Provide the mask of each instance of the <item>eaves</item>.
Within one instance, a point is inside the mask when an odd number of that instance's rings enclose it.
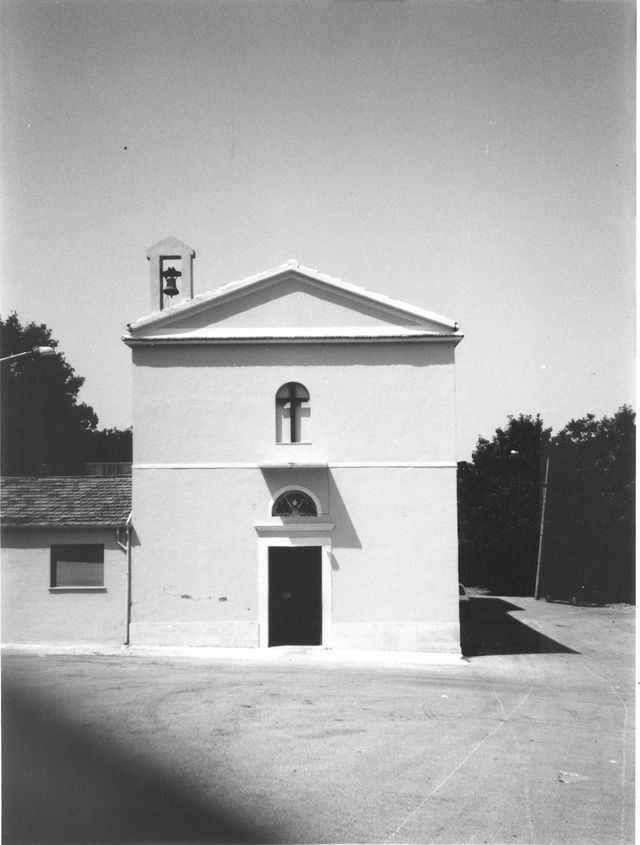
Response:
[[[3,530],[10,530],[24,529],[35,530],[56,529],[69,530],[67,529],[82,530],[96,530],[120,528],[125,528],[129,522],[125,519],[118,521],[113,521],[101,523],[73,523],[31,522],[3,521],[1,526]]]
[[[396,343],[403,342],[452,343],[456,346],[465,335],[449,333],[415,332],[402,334],[316,335],[255,335],[181,336],[161,335],[137,337],[125,336],[121,339],[129,347],[140,346],[205,345],[236,344],[322,344],[369,343],[373,342]]]

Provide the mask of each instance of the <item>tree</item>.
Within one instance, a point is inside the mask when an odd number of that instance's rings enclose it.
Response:
[[[471,462],[460,462],[458,472],[460,578],[464,583],[487,587],[498,594],[532,595],[534,591],[541,516],[541,495],[544,464],[550,460],[541,574],[541,593],[573,595],[581,586],[602,591],[606,601],[634,601],[635,585],[634,539],[635,535],[635,412],[624,405],[612,416],[597,420],[593,414],[571,421],[553,438],[550,429],[545,429],[539,416],[508,417],[508,426],[497,429],[491,441],[480,437]]]
[[[84,381],[66,361],[62,352],[50,357],[24,358],[2,364],[1,403],[1,425],[2,429],[1,452],[2,472],[6,475],[37,475],[46,472],[57,474],[75,474],[81,471],[83,463],[89,459],[91,434],[97,429],[98,417],[90,406],[77,400],[78,393]],[[2,357],[27,351],[36,346],[49,346],[56,348],[58,344],[47,325],[31,322],[22,327],[17,315],[13,313],[5,320],[0,319],[0,348]]]
[[[491,441],[480,437],[472,456],[472,463],[461,462],[458,472],[459,525],[460,579],[469,584],[486,586],[493,591],[513,595],[532,594],[535,582],[539,526],[541,479],[541,443],[550,435],[550,430],[544,430],[541,418],[522,414],[517,417],[509,416],[507,426],[497,429]]]
[[[127,429],[123,430],[115,428],[110,428],[95,430],[90,433],[88,460],[94,462],[132,462],[132,427]]]
[[[581,586],[602,591],[607,601],[634,601],[635,587],[634,539],[635,535],[635,412],[625,404],[612,416],[597,420],[593,414],[569,422],[552,440],[549,451],[550,467],[541,584],[543,593],[574,592]]]

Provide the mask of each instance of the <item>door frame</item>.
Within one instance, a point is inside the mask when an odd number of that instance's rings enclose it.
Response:
[[[269,547],[280,546],[294,547],[299,546],[321,546],[321,573],[322,627],[321,648],[327,649],[331,647],[332,605],[332,540],[329,532],[334,528],[333,524],[305,522],[286,523],[279,521],[275,524],[271,522],[255,526],[258,536],[258,598],[259,620],[259,648],[269,648]]]

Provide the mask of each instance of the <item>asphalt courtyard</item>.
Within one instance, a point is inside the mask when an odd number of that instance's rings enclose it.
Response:
[[[3,653],[3,843],[120,843],[237,842],[274,843],[630,843],[634,841],[634,607],[579,608],[527,599],[473,598],[463,644],[467,659],[452,665],[324,662],[314,653],[283,652],[268,661],[135,653],[59,654],[8,648]]]

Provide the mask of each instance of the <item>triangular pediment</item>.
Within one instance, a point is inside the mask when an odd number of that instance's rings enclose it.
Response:
[[[172,257],[176,258],[185,255],[190,255],[195,257],[195,250],[173,236],[169,236],[164,239],[151,246],[147,251],[147,257],[150,258],[155,256]]]
[[[418,332],[422,333],[449,334],[456,332],[456,324],[451,320],[330,277],[292,262],[275,269],[223,287],[137,321],[129,327],[132,338],[164,337],[176,339],[234,337],[288,337],[338,334],[351,335],[365,334],[378,335]]]

